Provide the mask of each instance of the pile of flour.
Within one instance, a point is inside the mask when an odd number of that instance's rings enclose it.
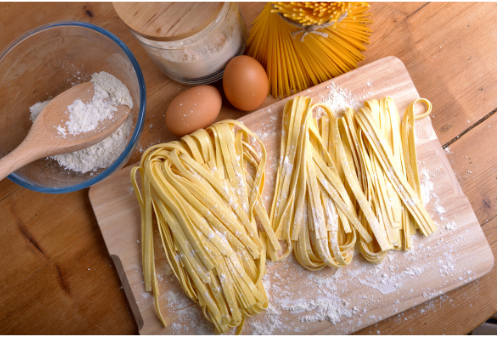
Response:
[[[85,104],[81,100],[77,99],[68,107],[66,112],[69,118],[65,124],[57,127],[58,133],[64,137],[68,134],[74,135],[95,130],[98,126],[99,122],[113,117],[113,113],[117,110],[116,106],[122,105],[126,105],[131,108],[134,106],[128,88],[118,79],[109,73],[103,72],[92,74],[91,82],[93,83],[94,95],[91,101]],[[120,155],[126,146],[131,131],[132,121],[130,116],[114,133],[102,141],[88,148],[70,153],[57,155],[49,157],[55,160],[64,168],[78,172],[84,173],[101,168],[106,168],[112,164]],[[37,103],[30,107],[31,116],[31,120],[34,121],[41,111],[50,101],[46,101]]]

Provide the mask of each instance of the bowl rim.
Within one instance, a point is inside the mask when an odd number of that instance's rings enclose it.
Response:
[[[140,101],[138,116],[134,130],[130,140],[125,148],[118,158],[107,168],[102,172],[94,177],[84,182],[72,186],[55,188],[53,187],[45,187],[31,184],[14,172],[8,176],[11,181],[25,188],[35,191],[45,193],[65,193],[72,192],[87,188],[101,181],[109,176],[119,167],[124,164],[130,154],[136,145],[141,135],[145,119],[146,101],[146,91],[144,77],[138,62],[131,51],[117,36],[103,28],[93,24],[79,21],[59,21],[42,25],[32,29],[17,38],[4,48],[0,53],[0,62],[6,54],[19,43],[37,32],[55,27],[74,26],[91,29],[109,38],[121,48],[132,64],[136,74],[139,83]]]

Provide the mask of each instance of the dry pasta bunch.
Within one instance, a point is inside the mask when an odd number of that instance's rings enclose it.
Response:
[[[264,186],[264,171],[266,156],[264,145],[248,128],[236,121],[229,120],[215,124],[205,130],[201,129],[177,141],[155,145],[146,150],[141,159],[140,166],[132,168],[131,179],[141,208],[142,228],[142,253],[145,289],[153,292],[157,311],[163,324],[167,324],[160,313],[158,301],[159,291],[155,271],[152,220],[154,216],[169,264],[185,292],[192,301],[199,303],[207,319],[214,324],[217,333],[225,333],[232,327],[238,327],[237,334],[241,331],[245,318],[258,314],[266,309],[269,303],[261,280],[265,272],[266,243],[270,255],[280,249],[261,199]],[[249,137],[255,137],[262,150],[261,158],[249,142]],[[258,232],[257,220],[266,231]],[[137,182],[137,172],[141,183],[141,190]]]
[[[317,122],[312,116],[311,99],[304,97],[298,97],[288,101],[284,109],[280,156],[271,214],[271,221],[277,237],[286,242],[286,250],[279,259],[283,259],[295,249],[295,256],[302,266],[310,270],[318,270],[325,266],[340,267],[348,265],[352,260],[357,231],[367,242],[372,239],[360,223],[353,204],[336,169],[334,162],[328,151],[329,135],[329,123],[322,123],[320,130]]]
[[[247,54],[260,62],[266,70],[269,80],[270,94],[277,98],[289,96],[294,92],[299,92],[356,68],[358,63],[364,59],[362,52],[366,50],[364,44],[369,43],[369,37],[372,32],[368,26],[371,22],[369,18],[370,14],[366,12],[369,7],[368,3],[359,3],[352,5],[347,5],[347,14],[341,21],[335,21],[332,25],[324,24],[307,31],[304,26],[289,20],[278,13],[271,13],[274,9],[273,4],[268,3],[253,23],[247,43]],[[287,3],[287,6],[298,6]]]
[[[368,6],[368,3],[344,2],[276,2],[273,6],[277,9],[272,12],[280,13],[285,17],[292,21],[296,22],[305,26],[315,24],[320,25],[326,22],[338,22],[341,17],[348,14],[352,16],[355,11],[355,7]]]

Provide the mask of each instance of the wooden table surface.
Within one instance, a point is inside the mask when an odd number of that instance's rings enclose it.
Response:
[[[371,8],[374,32],[362,65],[392,54],[404,62],[421,96],[431,100],[434,107],[433,124],[459,181],[475,212],[495,255],[497,249],[497,150],[497,82],[497,33],[493,19],[497,19],[497,3],[372,3]],[[41,194],[22,188],[7,179],[0,182],[0,334],[137,334],[137,328],[115,268],[108,254],[88,198],[88,190],[60,195]],[[187,87],[170,80],[160,72],[115,13],[110,3],[0,3],[0,50],[25,31],[46,23],[63,20],[80,20],[98,25],[115,34],[127,44],[137,58],[144,74],[147,90],[147,115],[144,131],[138,147],[145,148],[155,143],[175,139],[167,130],[162,116],[172,98]],[[359,333],[406,334],[466,334],[497,312],[497,271],[495,267],[488,275],[461,288],[365,329]],[[263,7],[264,3],[241,3],[240,7],[247,24],[251,23]],[[241,117],[241,113],[225,102],[219,119]],[[128,163],[138,162],[141,154],[137,149]],[[275,101],[267,98],[264,106]]]

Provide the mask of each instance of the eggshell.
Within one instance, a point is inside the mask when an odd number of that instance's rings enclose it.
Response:
[[[256,109],[261,106],[267,96],[269,84],[267,75],[264,69],[260,63],[252,57],[241,55],[230,60],[225,69],[223,77],[223,87],[226,97],[233,106],[243,111],[251,111]]]
[[[178,136],[183,136],[191,133],[199,129],[206,128],[214,123],[220,111],[222,103],[222,99],[220,93],[215,87],[204,85],[190,88],[181,93],[174,98],[167,109],[166,116],[166,124],[169,130],[174,134]]]

